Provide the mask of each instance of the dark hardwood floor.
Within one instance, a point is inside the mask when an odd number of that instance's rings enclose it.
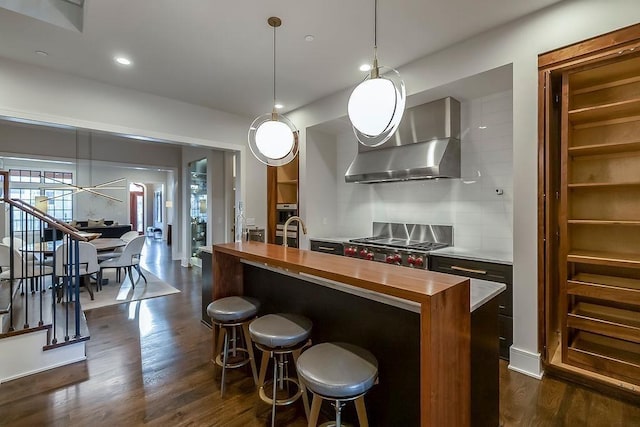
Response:
[[[91,338],[87,345],[87,361],[6,383],[0,385],[0,426],[131,426],[147,424],[162,426],[186,425],[197,426],[267,426],[270,421],[269,407],[258,399],[250,375],[244,370],[231,371],[225,399],[220,399],[219,380],[214,380],[210,354],[210,330],[200,323],[200,273],[198,268],[187,269],[170,260],[170,250],[163,242],[148,239],[142,266],[179,289],[181,293],[140,302],[107,307],[86,312]],[[640,405],[634,405],[549,377],[539,381],[508,370],[505,363],[501,361],[501,426],[640,426]],[[301,404],[288,408],[278,408],[278,425],[306,426]]]

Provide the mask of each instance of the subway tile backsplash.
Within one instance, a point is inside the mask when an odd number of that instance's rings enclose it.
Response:
[[[355,156],[357,147],[354,136],[349,132],[338,136],[337,218],[338,234],[348,236],[366,236],[371,234],[372,221],[454,225],[454,245],[470,249],[481,249],[512,253],[513,235],[513,146],[512,91],[506,91],[461,103],[462,135],[461,142],[462,178],[373,184],[348,184],[344,182],[344,173]],[[502,196],[496,193],[497,189],[503,190]]]

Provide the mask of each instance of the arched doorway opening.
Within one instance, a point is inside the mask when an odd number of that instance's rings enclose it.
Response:
[[[136,231],[140,234],[144,233],[145,226],[144,219],[145,218],[144,211],[144,206],[145,188],[144,184],[130,183],[129,186],[130,210],[130,222],[132,226],[132,230]]]

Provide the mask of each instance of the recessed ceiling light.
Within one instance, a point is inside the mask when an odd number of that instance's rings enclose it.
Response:
[[[304,37],[304,40],[308,42],[314,41],[315,37],[314,36],[309,34]]]
[[[113,59],[119,64],[124,65],[131,65],[132,63],[132,61],[126,57],[118,56]]]
[[[277,109],[282,109],[284,107],[283,104],[279,103],[277,103],[273,106]]]
[[[359,67],[360,71],[367,72],[371,70],[371,65],[369,64],[363,64]]]
[[[482,126],[477,127],[482,130],[487,129],[487,126],[482,125]]]
[[[48,56],[48,53],[44,51],[39,50],[34,52],[37,53],[35,54],[42,56]]]

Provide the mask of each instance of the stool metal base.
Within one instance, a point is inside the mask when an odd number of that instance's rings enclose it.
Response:
[[[368,419],[364,402],[364,397],[365,393],[356,396],[337,399],[320,395],[312,392],[313,398],[310,414],[308,418],[308,425],[311,427],[315,427],[319,416],[322,400],[326,400],[331,401],[335,409],[335,421],[330,421],[322,424],[320,427],[347,427],[351,424],[343,423],[341,419],[342,415],[342,409],[344,406],[345,402],[354,401],[360,427],[368,427]]]
[[[238,368],[250,363],[251,365],[254,383],[258,385],[258,380],[253,348],[253,344],[248,329],[248,325],[254,318],[247,319],[242,321],[225,323],[219,322],[212,318],[212,344],[213,350],[211,359],[214,364],[214,378],[218,366],[222,368],[221,379],[221,397],[224,397],[226,373],[226,369]],[[244,357],[238,361],[234,361],[238,353],[242,353]],[[229,360],[230,356],[234,359]]]
[[[292,355],[295,364],[302,350],[312,344],[310,339],[298,345],[292,347],[272,348],[256,343],[256,347],[263,352],[258,383],[259,387],[259,398],[272,406],[271,417],[271,426],[275,427],[275,421],[276,407],[288,405],[293,403],[302,397],[305,414],[309,418],[309,405],[308,398],[304,384],[297,379],[288,377],[288,363],[285,358],[288,354]],[[285,384],[294,384],[298,390],[294,394],[281,399],[277,398],[278,383],[280,383],[280,389],[282,390]],[[273,359],[273,379],[265,381],[266,373],[269,359]],[[267,396],[265,390],[266,385],[270,385],[272,392],[271,397]]]
[[[240,348],[236,348],[235,351],[243,354],[243,355],[240,361],[236,362],[231,361],[227,360],[226,368],[231,369],[238,368],[247,365],[251,361],[248,349]],[[223,362],[223,358],[224,354],[220,352],[215,359],[216,364],[221,367],[225,367]],[[231,352],[234,350],[228,350]],[[238,357],[236,356],[234,359]]]
[[[273,384],[273,380],[267,380],[259,389],[259,397],[265,402],[271,405],[281,406],[285,406],[290,404],[296,401],[302,394],[302,389],[298,381],[292,378],[282,378],[282,381],[292,384],[296,387],[296,392],[290,396],[285,398],[275,399],[275,404],[272,397],[267,396],[265,389],[269,386],[268,388],[272,388]]]

